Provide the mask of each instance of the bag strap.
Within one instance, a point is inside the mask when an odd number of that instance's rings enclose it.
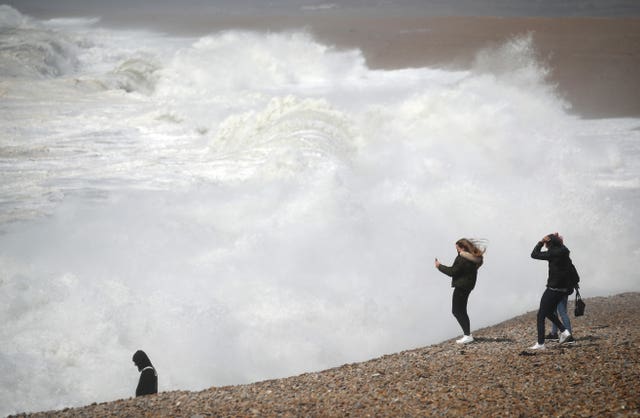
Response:
[[[141,371],[141,373],[145,371],[146,370],[151,369],[156,377],[157,375],[157,373],[154,367],[150,366],[148,366],[144,368]]]

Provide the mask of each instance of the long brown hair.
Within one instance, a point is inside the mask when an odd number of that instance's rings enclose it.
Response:
[[[474,239],[462,238],[456,242],[456,246],[457,245],[465,251],[470,253],[475,256],[479,257],[483,256],[486,250],[486,245],[483,241]]]

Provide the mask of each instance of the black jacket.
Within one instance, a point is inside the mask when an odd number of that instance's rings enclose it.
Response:
[[[453,265],[450,267],[440,264],[438,270],[452,278],[451,286],[455,288],[460,288],[471,291],[475,287],[477,276],[477,271],[482,262],[482,257],[476,257],[476,262],[466,258],[459,254],[455,259]]]
[[[568,289],[571,287],[569,283],[569,277],[571,273],[571,269],[570,250],[565,246],[561,244],[553,245],[548,248],[547,251],[541,251],[544,243],[541,241],[536,244],[530,256],[535,259],[544,260],[548,260],[548,274],[547,287],[559,289]]]
[[[157,393],[157,383],[158,383],[156,371],[152,366],[148,366],[148,367],[142,370],[140,376],[139,382],[136,391],[136,397],[146,395],[153,394]]]

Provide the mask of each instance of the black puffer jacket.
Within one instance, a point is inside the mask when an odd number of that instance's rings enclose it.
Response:
[[[547,288],[566,289],[570,288],[569,281],[571,270],[570,250],[562,244],[551,244],[546,251],[540,251],[545,244],[541,241],[536,244],[530,256],[535,259],[544,260],[548,260],[548,275]]]
[[[438,270],[452,278],[451,286],[455,288],[462,288],[470,291],[475,287],[477,276],[477,271],[480,265],[482,265],[482,257],[476,257],[469,255],[465,258],[464,256],[459,254],[455,259],[453,265],[450,267],[440,264]]]

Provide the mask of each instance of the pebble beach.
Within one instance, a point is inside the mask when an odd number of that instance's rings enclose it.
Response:
[[[235,417],[352,416],[362,417],[399,416],[570,416],[585,417],[640,416],[640,293],[625,293],[607,297],[586,298],[586,316],[575,318],[571,312],[576,343],[572,345],[546,344],[547,350],[534,352],[527,349],[535,340],[535,310],[490,327],[473,331],[476,341],[461,347],[452,339],[430,346],[412,349],[359,363],[347,364],[328,370],[237,386],[213,387],[199,392],[175,391],[55,411],[16,415],[16,417]]]

